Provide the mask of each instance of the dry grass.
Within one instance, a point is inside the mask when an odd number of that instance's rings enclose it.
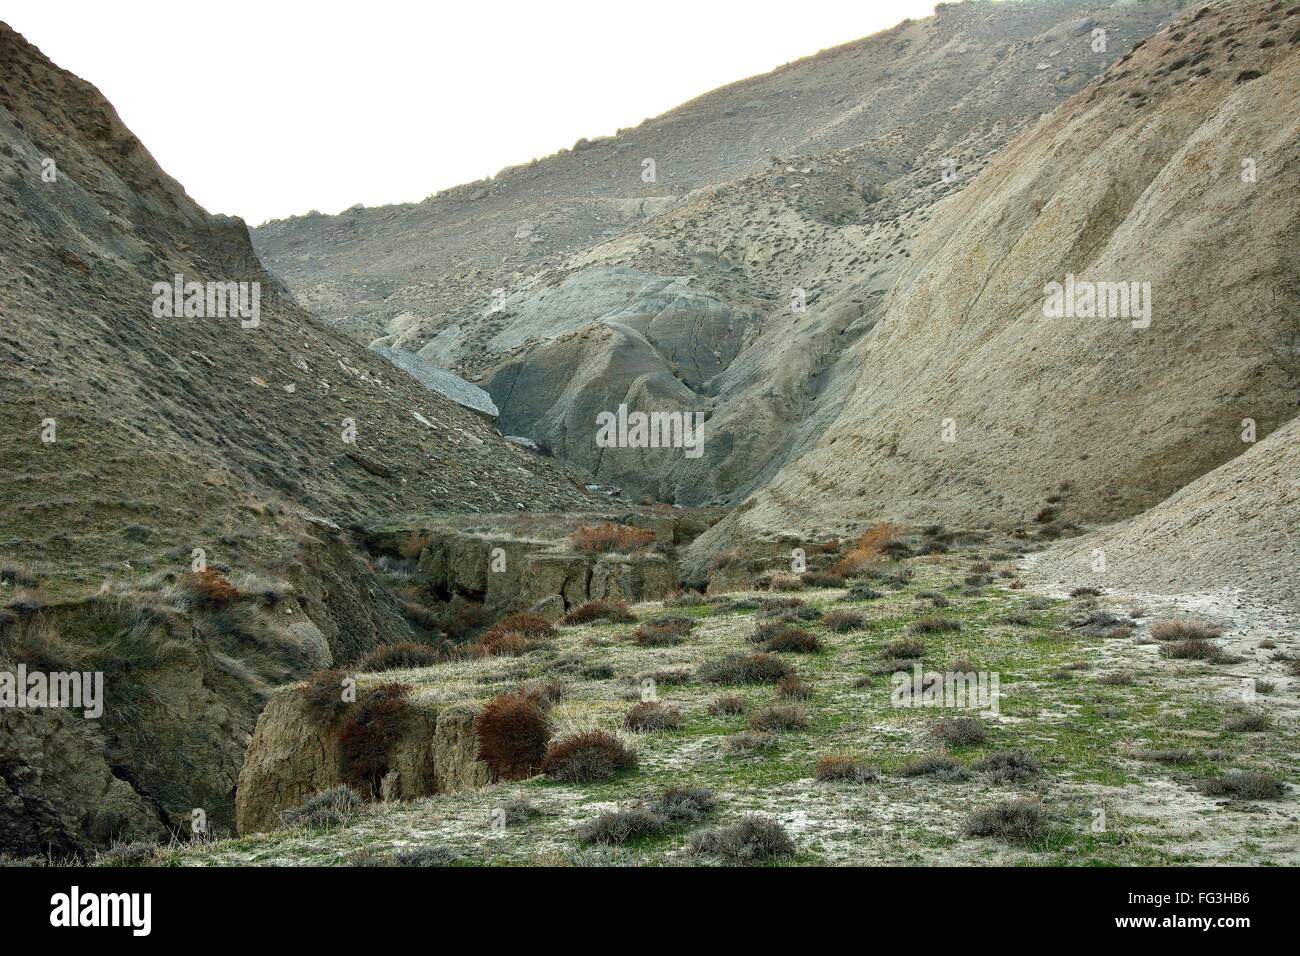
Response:
[[[903,532],[902,526],[889,522],[880,522],[870,527],[854,540],[844,553],[841,559],[832,569],[833,573],[847,577],[857,574],[880,559]]]
[[[561,625],[572,626],[601,621],[616,623],[627,623],[635,620],[635,616],[630,613],[627,602],[622,600],[612,601],[603,598],[586,602],[571,609],[561,618]]]

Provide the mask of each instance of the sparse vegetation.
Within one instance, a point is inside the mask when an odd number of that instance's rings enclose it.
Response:
[[[1040,803],[1028,800],[1007,800],[976,811],[967,818],[963,832],[968,836],[997,838],[1010,843],[1027,844],[1040,839],[1044,828],[1044,815]]]
[[[750,815],[733,825],[697,832],[691,835],[689,842],[691,849],[698,853],[717,856],[732,864],[744,864],[765,862],[793,855],[797,851],[794,842],[776,820],[760,815]]]

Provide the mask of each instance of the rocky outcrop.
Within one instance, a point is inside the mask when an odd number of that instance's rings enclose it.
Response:
[[[292,687],[277,694],[261,714],[240,773],[235,799],[239,834],[257,833],[280,826],[280,813],[299,805],[310,795],[344,784],[334,728],[311,717],[300,694]],[[477,741],[474,732],[475,709],[466,705],[439,707],[413,701],[410,715],[399,736],[390,741],[386,758],[388,770],[382,779],[380,798],[388,800],[405,800],[481,787],[490,779],[487,766],[478,759]]]
[[[440,394],[461,406],[495,421],[498,415],[498,410],[487,392],[454,374],[436,366],[413,353],[391,348],[377,343],[371,343],[370,349],[383,356],[399,368],[405,371],[427,388]]]

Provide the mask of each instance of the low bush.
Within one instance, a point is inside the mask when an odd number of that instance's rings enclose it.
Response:
[[[1266,773],[1249,771],[1233,771],[1222,777],[1201,780],[1198,786],[1202,793],[1211,796],[1226,796],[1249,800],[1274,799],[1282,797],[1286,789],[1280,780]]]
[[[762,732],[788,731],[806,728],[808,720],[804,707],[792,704],[769,703],[755,711],[749,718],[748,725],[751,730]]]
[[[960,621],[939,615],[929,615],[913,622],[909,629],[916,634],[929,634],[958,632],[962,630],[962,625]]]
[[[982,837],[994,837],[1011,843],[1022,844],[1032,843],[1041,837],[1044,829],[1044,815],[1040,803],[1028,800],[1008,800],[974,811],[966,820],[963,830],[967,836]]]
[[[626,714],[624,720],[624,728],[633,732],[648,732],[678,729],[684,724],[684,718],[680,711],[667,707],[661,703],[653,701],[642,701],[633,706]]]
[[[824,621],[826,628],[835,633],[846,633],[864,629],[867,625],[865,616],[856,612],[845,610],[837,610],[828,615]]]
[[[974,769],[983,774],[991,783],[1021,783],[1036,778],[1041,770],[1039,762],[1030,754],[1020,748],[1007,751],[999,751],[987,754],[974,764]]]
[[[736,694],[723,694],[709,704],[709,712],[716,715],[737,715],[745,712],[748,705],[746,700],[743,696]]]
[[[930,777],[945,782],[959,782],[969,779],[969,772],[959,761],[949,755],[931,755],[911,759],[899,767],[899,775],[906,777]]]
[[[634,768],[637,764],[636,754],[614,735],[605,731],[593,730],[576,734],[553,743],[549,746],[541,767],[543,773],[556,779],[571,783],[585,783],[608,779],[621,770]]]
[[[363,805],[363,800],[354,790],[347,786],[339,786],[314,794],[295,807],[281,812],[280,817],[284,826],[343,826],[352,819]]]
[[[976,718],[968,717],[955,717],[944,719],[934,727],[932,733],[940,738],[949,746],[972,746],[982,743],[986,740],[987,734],[983,723]]]
[[[776,821],[762,815],[748,815],[736,824],[693,833],[689,839],[689,845],[694,852],[716,856],[729,863],[740,864],[763,862],[793,855],[797,849],[792,839]]]
[[[360,672],[376,672],[400,669],[428,667],[443,661],[445,657],[430,645],[413,642],[403,642],[392,644],[380,645],[359,660],[356,666]]]
[[[519,694],[501,694],[489,700],[477,717],[475,727],[480,757],[487,765],[494,779],[514,780],[531,776],[540,770],[546,755],[551,733],[547,715],[537,701]]]
[[[827,754],[819,757],[814,772],[815,779],[825,782],[846,781],[857,783],[871,782],[880,778],[878,770],[855,757],[843,754]]]
[[[561,625],[572,626],[598,621],[617,623],[627,623],[636,619],[628,609],[627,601],[611,601],[604,599],[591,600],[571,609],[561,618]]]
[[[391,748],[407,728],[412,712],[406,697],[410,688],[393,682],[372,689],[345,713],[337,737],[343,781],[363,794],[378,796],[381,780],[389,769],[388,758]]]
[[[745,684],[774,683],[794,673],[793,667],[778,656],[768,653],[756,653],[747,655],[731,655],[702,665],[699,670],[699,679],[707,683],[722,684]]]
[[[764,649],[770,652],[813,653],[822,650],[822,643],[816,635],[797,627],[784,627],[766,641]]]
[[[667,818],[649,809],[634,807],[603,812],[593,820],[580,826],[577,831],[577,837],[580,842],[613,845],[620,845],[630,840],[663,834],[672,826]]]

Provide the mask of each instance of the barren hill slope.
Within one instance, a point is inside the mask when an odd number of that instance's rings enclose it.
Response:
[[[1015,142],[966,189],[943,203],[916,242],[910,263],[883,308],[881,322],[855,346],[849,402],[812,448],[722,524],[702,548],[750,533],[893,518],[906,521],[989,521],[1055,528],[1060,524],[1132,516],[1242,452],[1242,421],[1251,418],[1264,437],[1294,418],[1300,401],[1300,358],[1296,354],[1300,215],[1300,5],[1254,1],[1211,4],[1177,20]],[[1048,284],[1067,284],[1076,282],[1150,283],[1151,318],[1045,318]]]
[[[0,383],[5,490],[0,503],[0,546],[14,557],[51,568],[144,565],[163,548],[216,546],[220,535],[248,536],[265,517],[244,509],[244,500],[295,504],[346,525],[428,511],[512,509],[517,501],[536,511],[583,504],[587,498],[562,471],[498,438],[487,423],[429,391],[363,347],[311,319],[259,264],[242,221],[205,214],[157,165],[94,89],[53,65],[8,28],[0,26],[0,327],[5,373]],[[260,282],[260,324],[244,329],[239,318],[155,318],[153,285],[178,275],[187,281]],[[42,441],[45,420],[53,420],[52,441]],[[42,178],[47,158],[55,180]]]
[[[60,856],[92,846],[190,831],[194,809],[204,811],[212,834],[233,825],[233,793],[247,738],[272,686],[320,668],[352,661],[377,645],[412,638],[412,628],[348,530],[414,513],[579,508],[591,500],[562,469],[501,439],[488,422],[433,393],[374,353],[310,318],[256,260],[243,222],[206,214],[152,159],[95,89],[53,64],[4,24],[0,24],[0,580],[0,670],[103,675],[103,715],[83,719],[84,710],[0,708],[0,849]],[[209,317],[166,317],[154,285],[201,283],[191,302]],[[209,283],[245,296],[245,315],[229,315]]]
[[[503,431],[531,436],[610,483],[665,501],[734,501],[771,475],[798,440],[832,415],[838,358],[876,321],[878,306],[936,199],[962,186],[1025,125],[1069,95],[1165,20],[1177,3],[1094,4],[1052,0],[1043,2],[940,4],[936,14],[711,93],[632,130],[407,206],[352,210],[338,217],[311,216],[268,224],[254,232],[258,251],[307,304],[363,340],[373,338],[482,379],[502,413]],[[701,412],[709,418],[709,439],[701,460],[655,450],[596,448],[593,415],[625,402],[642,410]],[[655,160],[656,182],[642,181],[644,159]],[[807,312],[793,311],[794,289],[801,289]],[[1095,49],[1095,29],[1106,30],[1104,49]]]
[[[1035,567],[1045,576],[1074,583],[1082,581],[1129,590],[1171,595],[1192,592],[1236,591],[1269,608],[1300,605],[1300,421],[1294,420],[1237,457],[1180,490],[1159,505],[1131,519],[1059,545],[1042,555]],[[1098,573],[1094,568],[1098,548],[1105,556],[1105,573]]]

